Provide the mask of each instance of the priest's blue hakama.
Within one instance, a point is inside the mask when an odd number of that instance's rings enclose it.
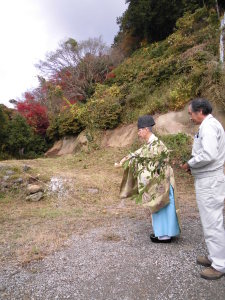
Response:
[[[161,209],[157,212],[152,214],[153,227],[154,233],[156,237],[165,236],[169,236],[171,237],[176,236],[180,234],[180,230],[179,226],[176,212],[174,194],[173,188],[170,184],[170,188],[169,195],[170,203],[165,207]]]

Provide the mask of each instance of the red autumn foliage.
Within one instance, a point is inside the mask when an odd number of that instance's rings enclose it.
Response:
[[[47,108],[38,103],[39,102],[34,101],[34,97],[29,93],[25,93],[25,101],[21,102],[23,101],[17,103],[17,111],[24,117],[25,117],[29,125],[34,129],[36,133],[43,135],[45,134],[47,129],[49,125],[49,122],[47,114]]]
[[[111,72],[106,75],[106,79],[112,79],[116,77],[115,73]]]

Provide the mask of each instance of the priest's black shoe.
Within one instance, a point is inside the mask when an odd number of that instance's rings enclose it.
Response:
[[[171,243],[172,238],[163,240],[158,239],[158,237],[155,237],[155,234],[150,234],[150,238],[152,242],[157,243]]]

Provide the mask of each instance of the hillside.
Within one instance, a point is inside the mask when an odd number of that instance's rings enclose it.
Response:
[[[224,111],[225,106],[224,87],[224,73],[219,62],[219,38],[220,32],[218,18],[214,11],[209,12],[205,9],[199,9],[192,15],[188,13],[176,22],[176,31],[164,41],[144,46],[125,61],[113,71],[114,77],[108,83],[118,86],[121,94],[121,98],[120,102],[122,107],[120,122],[128,122],[136,120],[140,114],[148,113],[153,114],[157,112],[166,112],[172,110],[179,110],[193,97],[200,96],[209,98],[212,101],[222,106]]]
[[[75,104],[70,106],[70,109],[63,112],[58,116],[48,129],[48,133],[51,138],[64,136],[68,134],[75,134],[86,128],[89,131],[98,129],[102,130],[114,128],[120,124],[129,123],[136,121],[139,115],[148,113],[152,114],[181,110],[192,97],[205,97],[212,101],[221,112],[224,112],[225,106],[225,92],[224,90],[225,74],[219,59],[220,24],[215,10],[197,9],[194,14],[186,13],[185,16],[177,20],[175,32],[165,40],[144,46],[135,52],[109,73],[105,82],[96,84],[94,93],[86,103],[81,105]]]

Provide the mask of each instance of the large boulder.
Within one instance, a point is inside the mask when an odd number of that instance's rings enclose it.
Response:
[[[52,148],[48,150],[45,154],[46,157],[49,157],[60,156],[68,154],[72,154],[82,149],[82,150],[86,150],[88,142],[85,132],[81,132],[78,136],[67,136],[62,139],[63,140],[56,141]]]
[[[41,192],[39,192],[32,194],[28,195],[26,198],[27,201],[33,202],[37,202],[41,200],[44,196],[44,193],[40,191]]]
[[[42,186],[35,184],[29,184],[27,187],[27,194],[34,194],[40,192],[44,191],[43,190]]]
[[[57,156],[65,155],[66,154],[70,154],[74,153],[75,147],[75,142],[77,138],[78,137],[64,137],[62,141],[62,146],[60,150],[58,151]]]
[[[45,154],[46,157],[49,157],[56,156],[62,147],[63,142],[62,140],[58,140],[60,141],[56,141],[53,146],[53,147],[48,150]]]
[[[173,134],[184,133],[192,135],[194,135],[197,130],[198,130],[198,126],[194,125],[190,120],[189,116],[187,112],[188,108],[186,106],[183,110],[175,112],[173,111],[155,117],[155,120],[156,124],[154,127],[155,131],[159,133],[160,134]]]
[[[101,147],[125,147],[131,145],[137,138],[137,125],[135,122],[134,124],[124,125],[120,126],[117,128],[113,130],[106,130],[103,137],[101,145],[103,146]]]

